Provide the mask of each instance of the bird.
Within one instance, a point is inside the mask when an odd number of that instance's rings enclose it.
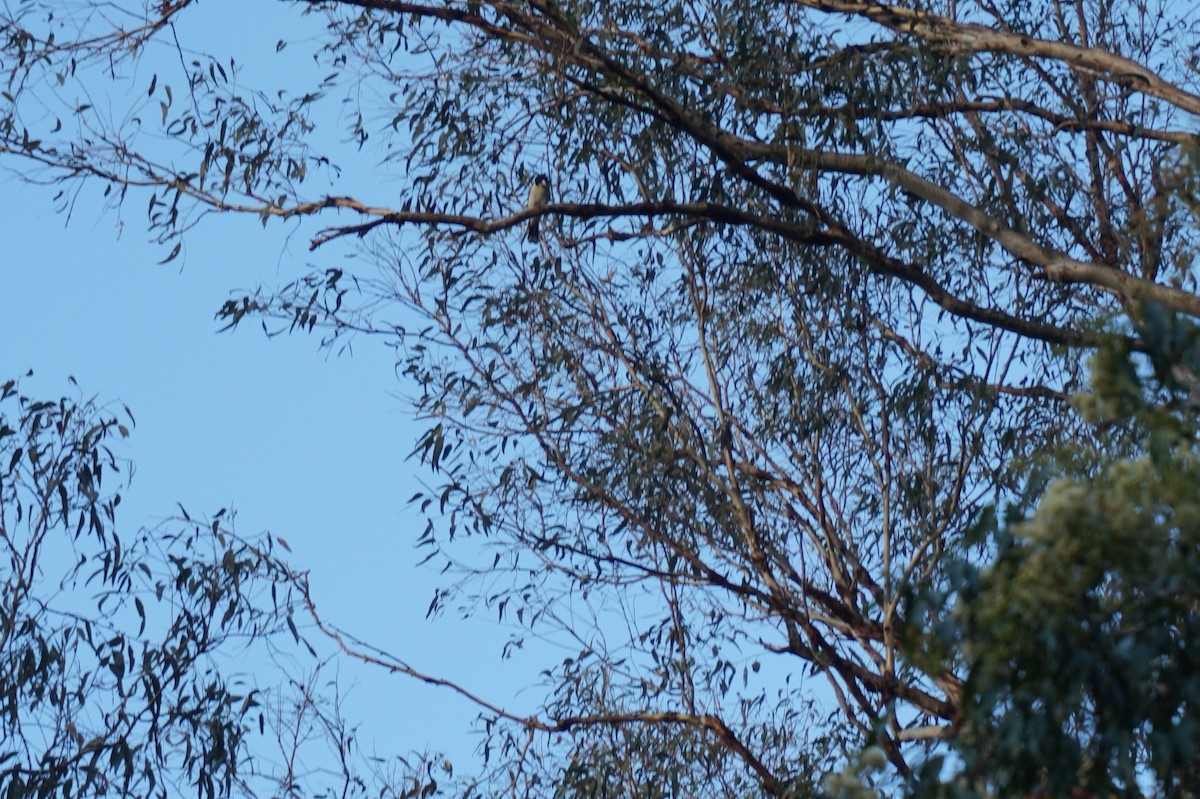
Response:
[[[526,206],[527,210],[540,209],[548,204],[550,189],[548,176],[539,173],[535,179],[530,189]],[[535,243],[539,241],[539,227],[540,217],[535,217],[529,220],[527,231],[527,240]]]

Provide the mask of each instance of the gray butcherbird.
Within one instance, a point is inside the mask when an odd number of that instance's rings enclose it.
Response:
[[[527,202],[526,209],[531,210],[542,208],[548,204],[550,191],[548,176],[539,173],[535,179],[530,189]],[[527,240],[536,244],[539,240],[539,227],[540,217],[535,217],[529,220],[527,231]]]

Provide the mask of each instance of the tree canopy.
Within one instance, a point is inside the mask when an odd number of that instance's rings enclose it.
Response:
[[[1195,335],[1200,11],[1172,0],[792,0],[782,3],[341,0],[279,4],[278,15],[320,15],[322,38],[277,45],[313,48],[312,84],[279,86],[238,66],[219,42],[188,39],[197,0],[152,5],[6,4],[0,157],[28,178],[61,182],[66,203],[90,183],[121,208],[148,205],[147,227],[174,258],[210,212],[297,224],[326,263],[290,282],[231,297],[218,314],[231,327],[253,318],[275,330],[318,331],[327,342],[377,335],[396,347],[398,371],[428,429],[414,447],[435,485],[413,500],[429,519],[416,543],[448,576],[431,606],[495,613],[534,635],[570,642],[579,654],[546,666],[544,703],[534,716],[515,714],[476,689],[486,735],[484,775],[413,790],[530,796],[795,796],[876,790],[892,795],[1193,795],[1197,783],[1195,421],[1200,375]],[[345,637],[312,606],[313,621],[353,656],[426,680],[397,658]],[[350,137],[396,184],[338,170],[339,144]],[[551,203],[524,208],[534,175],[549,175]],[[522,237],[531,217],[541,218],[541,242]]]

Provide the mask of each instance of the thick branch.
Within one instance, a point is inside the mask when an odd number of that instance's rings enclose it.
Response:
[[[998,310],[983,307],[955,296],[919,266],[894,258],[840,226],[823,231],[768,215],[760,216],[729,206],[706,202],[680,203],[669,201],[615,205],[592,203],[559,203],[493,220],[458,214],[426,211],[393,211],[369,206],[351,198],[332,197],[315,202],[270,212],[283,217],[314,214],[325,208],[347,208],[375,218],[360,224],[325,229],[311,243],[312,250],[336,238],[349,235],[362,236],[382,225],[444,225],[484,234],[494,233],[515,226],[532,217],[552,214],[580,218],[679,215],[715,222],[758,228],[803,245],[816,247],[839,246],[857,257],[874,273],[899,278],[920,288],[937,304],[954,315],[978,321],[1034,339],[1065,346],[1097,347],[1107,339],[1101,334],[1063,329],[1047,323],[1020,318]],[[1162,293],[1174,292],[1197,301],[1197,313],[1200,314],[1200,300],[1183,292],[1158,286]],[[1127,275],[1135,283],[1149,283]]]
[[[817,170],[881,177],[901,189],[940,208],[951,216],[967,223],[1017,257],[1042,269],[1047,277],[1055,281],[1091,285],[1109,290],[1124,298],[1155,302],[1167,308],[1200,317],[1200,296],[1100,264],[1081,261],[1039,244],[962,199],[952,192],[899,165],[871,155],[846,154],[813,149],[786,148],[745,142],[748,151],[777,162],[788,159]],[[874,259],[885,256],[877,250]],[[909,271],[908,266],[894,273]]]
[[[798,4],[819,11],[845,14],[865,18],[902,35],[915,35],[927,41],[953,44],[972,52],[999,52],[1021,57],[1044,58],[1062,62],[1073,69],[1085,69],[1106,80],[1163,100],[1184,111],[1200,116],[1200,96],[1185,91],[1139,63],[1101,48],[1081,46],[1065,42],[1045,40],[1006,31],[998,31],[979,24],[960,23],[946,17],[924,11],[870,1],[806,0],[792,0]]]

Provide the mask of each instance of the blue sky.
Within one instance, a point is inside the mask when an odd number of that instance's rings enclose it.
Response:
[[[407,458],[423,425],[411,419],[390,351],[379,342],[359,340],[349,356],[322,351],[314,338],[291,334],[269,339],[254,325],[222,334],[213,314],[232,291],[285,282],[327,258],[308,254],[306,234],[253,219],[208,219],[189,235],[182,258],[159,266],[169,248],[148,244],[143,225],[146,198],[135,194],[120,213],[103,209],[97,187],[84,191],[68,217],[54,211],[54,188],[26,185],[7,173],[0,173],[0,211],[7,248],[0,305],[0,380],[35,372],[21,383],[24,393],[49,399],[73,391],[67,376],[77,379],[82,394],[129,406],[138,424],[123,451],[137,468],[117,521],[127,529],[152,526],[183,506],[196,516],[234,507],[237,532],[250,538],[267,530],[288,540],[296,567],[310,569],[317,599],[326,617],[425,670],[458,680],[505,704],[528,705],[531,697],[513,695],[535,671],[520,669],[501,675],[500,646],[506,637],[491,617],[465,622],[451,616],[430,623],[424,616],[439,575],[414,565],[425,555],[412,547],[425,522],[406,502],[419,488],[420,466]],[[351,688],[347,709],[382,755],[432,748],[462,757],[476,742],[465,734],[477,711],[443,691],[369,671],[345,668],[341,677]],[[222,49],[238,53],[246,83],[267,88],[283,83],[307,48],[275,54],[276,39],[310,36],[295,10],[282,4],[243,4],[222,0],[199,5],[185,14],[179,28],[184,45],[218,31]],[[361,185],[394,192],[398,182],[369,175],[356,177]],[[238,14],[243,41],[229,39],[229,13]],[[356,159],[359,166],[380,156],[369,151]]]

